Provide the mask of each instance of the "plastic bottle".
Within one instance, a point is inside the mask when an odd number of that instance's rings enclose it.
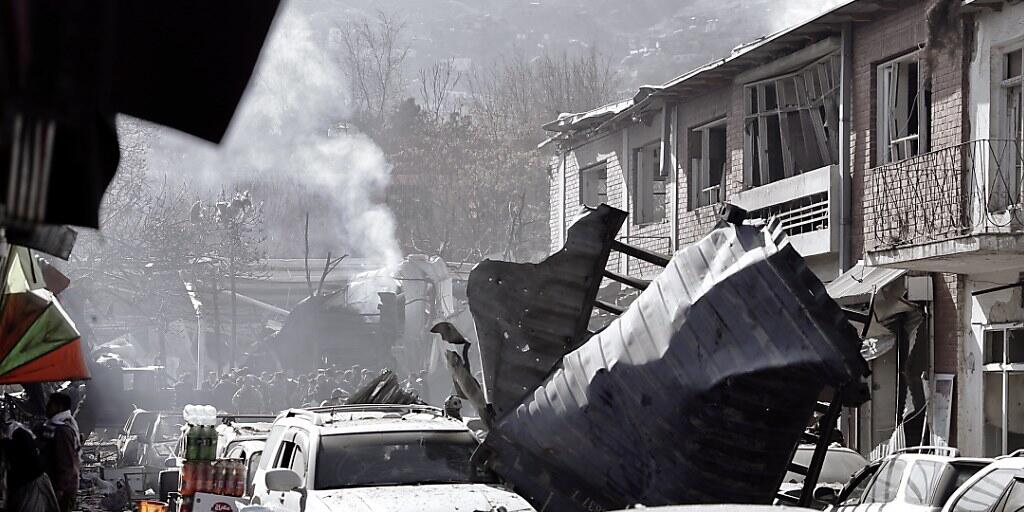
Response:
[[[190,497],[194,495],[196,491],[196,462],[188,461],[183,465],[181,470],[179,492],[184,497]]]
[[[225,465],[217,462],[213,462],[213,472],[211,492],[214,494],[221,495],[225,494],[225,489],[226,469]]]
[[[206,439],[205,448],[205,460],[215,460],[217,457],[217,447],[218,435],[215,428],[211,425],[204,427]]]
[[[245,468],[244,461],[240,460],[236,460],[233,465],[234,479],[233,477],[234,485],[234,491],[233,496],[238,497],[244,496],[246,488],[245,473]]]
[[[185,460],[199,460],[201,456],[199,449],[200,447],[200,427],[191,423],[187,428],[185,448]]]

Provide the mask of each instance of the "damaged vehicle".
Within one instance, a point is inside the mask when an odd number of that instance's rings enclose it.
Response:
[[[155,411],[136,409],[129,418],[115,441],[118,449],[118,455],[116,468],[103,468],[102,479],[116,481],[127,480],[133,494],[143,494],[147,489],[159,489],[160,472],[165,469],[167,460],[176,456],[176,450],[184,423],[181,412]]]
[[[344,405],[312,410],[293,409],[280,414],[272,427],[256,475],[252,503],[291,512],[465,511],[534,511],[524,499],[502,485],[496,476],[471,458],[479,443],[464,423],[444,415],[439,408],[417,405]]]

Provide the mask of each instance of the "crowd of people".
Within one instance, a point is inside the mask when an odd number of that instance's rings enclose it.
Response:
[[[195,376],[188,374],[183,374],[174,387],[175,401],[179,406],[191,403],[210,404],[222,411],[237,413],[274,413],[292,407],[311,407],[344,404],[350,395],[374,379],[380,373],[356,366],[343,369],[336,366],[331,366],[306,373],[297,373],[292,371],[254,372],[244,367],[230,370],[219,375],[214,372],[208,373],[197,389]],[[426,371],[422,371],[409,377],[402,384],[422,397],[427,396]]]

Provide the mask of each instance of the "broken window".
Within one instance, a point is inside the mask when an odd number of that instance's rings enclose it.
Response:
[[[1020,394],[1024,388],[1024,329],[1017,325],[989,326],[984,332],[983,358],[984,429],[984,446],[985,456],[1003,455],[1024,447],[1024,403]]]
[[[600,205],[607,202],[607,167],[606,163],[602,162],[601,163],[581,169],[579,173],[580,187],[580,204],[588,207],[595,208]]]
[[[726,143],[726,127],[724,119],[701,127],[690,129],[688,136],[688,149],[689,167],[688,171],[689,193],[689,209],[720,203],[724,197],[722,188],[727,158]]]
[[[639,225],[660,222],[666,218],[667,193],[668,178],[662,173],[661,156],[661,140],[633,149],[631,163],[634,187],[633,194],[634,210],[633,214],[634,224]]]
[[[745,182],[748,187],[758,186],[790,177],[805,172],[838,163],[838,127],[839,55],[833,54],[817,61],[794,73],[745,86],[745,136],[744,159]]]
[[[1008,206],[1021,204],[1021,195],[1022,171],[1024,171],[1024,158],[1022,158],[1022,144],[1024,144],[1024,115],[1022,115],[1022,87],[1024,64],[1024,51],[1017,49],[1002,55],[1002,73],[1000,87],[1002,111],[994,123],[998,130],[998,137],[1003,140],[994,144],[1006,146],[992,148],[1000,160],[995,166],[990,177],[992,194],[990,200],[990,210],[995,211],[1004,211]]]
[[[930,96],[925,88],[921,62],[916,55],[912,54],[879,66],[877,74],[878,80],[878,98],[880,154],[881,163],[896,162],[928,151],[928,113],[930,109]]]

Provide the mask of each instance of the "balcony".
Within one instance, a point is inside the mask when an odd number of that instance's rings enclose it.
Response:
[[[925,271],[967,274],[1024,268],[1024,211],[1022,203],[1022,165],[1024,158],[1020,141],[1010,140],[975,140],[881,166],[872,170],[870,183],[873,208],[864,205],[871,216],[866,215],[865,236],[867,244],[866,260],[869,265]]]
[[[804,257],[833,253],[837,250],[838,239],[833,228],[838,225],[836,202],[831,201],[838,183],[838,166],[828,166],[740,192],[731,201],[748,211],[751,218],[776,218],[780,221],[794,248]]]

